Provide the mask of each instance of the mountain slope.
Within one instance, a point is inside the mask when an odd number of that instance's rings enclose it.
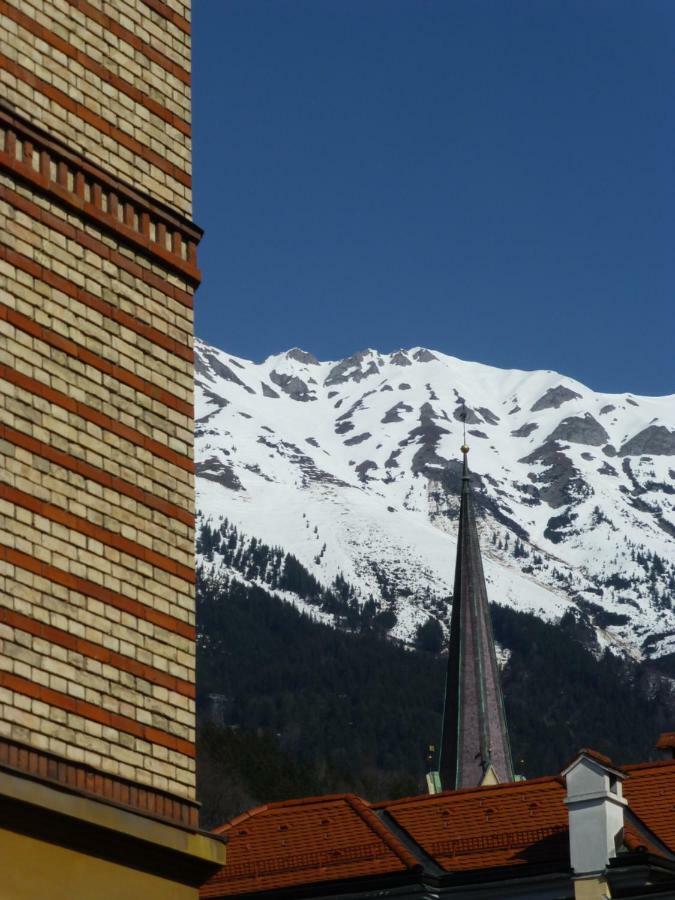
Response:
[[[556,620],[569,610],[594,624],[598,641],[637,656],[675,651],[675,565],[675,396],[657,398],[599,394],[556,372],[505,371],[418,348],[384,355],[369,349],[339,362],[321,362],[297,348],[255,364],[198,342],[196,348],[196,454],[198,506],[201,517],[215,524],[224,516],[245,534],[293,555],[324,586],[342,574],[364,604],[371,596],[378,607],[396,614],[392,635],[408,640],[429,616],[445,621],[452,583],[463,421],[465,417],[490,600]]]

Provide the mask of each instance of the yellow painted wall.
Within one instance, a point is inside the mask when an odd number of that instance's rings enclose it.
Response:
[[[574,883],[575,893],[575,900],[608,900],[611,896],[607,882],[605,878],[601,876],[590,876],[583,878],[575,879]]]
[[[197,900],[198,892],[196,888],[179,885],[167,880],[14,833],[0,829],[0,900],[48,900],[142,900]]]

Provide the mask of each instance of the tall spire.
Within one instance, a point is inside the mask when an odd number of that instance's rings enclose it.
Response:
[[[513,775],[510,748],[476,523],[473,508],[467,459],[468,449],[465,442],[461,449],[463,454],[463,467],[456,563],[443,726],[440,755],[440,777],[443,790],[477,786],[482,783],[513,781]]]

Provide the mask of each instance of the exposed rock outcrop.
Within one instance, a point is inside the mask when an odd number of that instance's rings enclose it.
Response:
[[[393,354],[390,361],[394,365],[405,367],[406,366],[412,366],[412,363],[405,352],[405,351],[400,350]]]
[[[530,411],[534,412],[550,408],[558,409],[564,403],[576,399],[581,399],[581,395],[562,385],[553,388],[549,388],[541,398],[533,404]]]
[[[439,360],[432,352],[425,348],[421,348],[413,354],[413,358],[418,362],[425,363]]]
[[[294,360],[307,365],[319,365],[319,361],[314,355],[299,348],[293,348],[286,353],[286,357],[289,359]]]
[[[548,437],[547,441],[563,441],[594,446],[601,446],[609,440],[609,435],[603,427],[589,412],[582,417],[569,417],[563,420]]]
[[[517,429],[513,430],[510,432],[512,436],[522,438],[526,438],[536,430],[540,427],[537,423],[526,423],[521,426]]]
[[[312,400],[316,400],[314,393],[302,379],[297,376],[290,376],[286,374],[282,374],[272,371],[269,376],[273,383],[279,387],[292,399],[301,402],[306,402]]]
[[[651,425],[641,431],[623,444],[619,451],[619,456],[662,455],[675,455],[675,431],[671,431],[665,426]]]

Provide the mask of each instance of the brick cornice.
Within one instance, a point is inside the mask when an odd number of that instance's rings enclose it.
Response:
[[[8,204],[52,229],[58,233],[107,260],[127,273],[159,291],[189,309],[193,308],[193,296],[191,292],[178,287],[168,280],[166,276],[157,274],[156,267],[144,267],[120,251],[117,246],[111,247],[101,239],[93,236],[85,229],[86,219],[80,218],[82,227],[78,227],[54,214],[51,210],[45,208],[12,188],[3,188],[3,198]]]
[[[178,274],[194,287],[199,284],[201,276],[196,264],[196,249],[203,232],[191,222],[155,202],[109,174],[22,118],[0,101],[0,168],[28,183],[30,187],[68,209],[75,211],[102,230],[112,233],[118,241],[131,247],[168,270]]]
[[[191,828],[197,827],[199,804],[125,779],[110,775],[85,764],[75,762],[2,737],[0,741],[0,764],[3,768],[23,773],[45,782],[63,786],[84,795],[103,799],[109,802],[162,820],[166,820]]]
[[[0,51],[0,66],[14,77],[42,95],[52,103],[79,119],[99,132],[102,140],[107,137],[161,171],[185,187],[191,189],[191,176],[189,172],[169,160],[166,156],[153,150],[93,111],[86,105],[75,101],[70,94],[56,87],[47,80],[37,76],[28,67],[16,62]]]

